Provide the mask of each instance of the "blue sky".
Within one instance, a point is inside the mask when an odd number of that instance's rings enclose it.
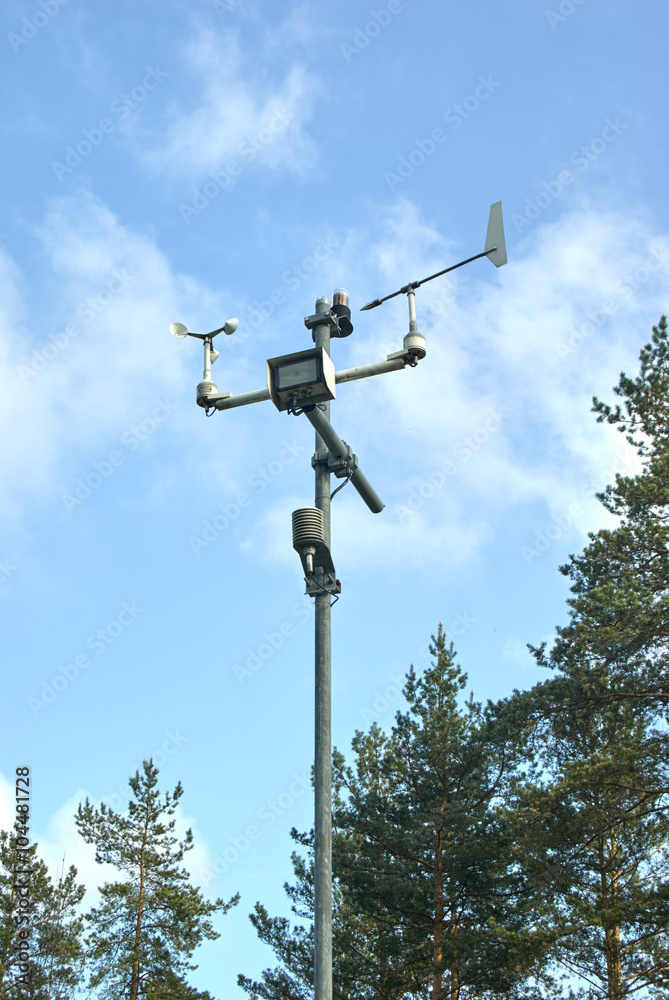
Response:
[[[666,9],[660,3],[530,2],[269,3],[265,0],[9,2],[2,12],[6,103],[0,231],[0,414],[2,449],[0,580],[4,669],[0,819],[10,825],[15,767],[32,767],[32,830],[50,864],[76,863],[93,896],[101,874],[73,828],[75,806],[85,795],[123,807],[128,777],[153,753],[165,788],[184,782],[180,824],[194,827],[193,875],[211,895],[243,894],[239,907],[220,922],[221,939],[203,949],[193,983],[217,996],[237,997],[236,973],[255,974],[272,962],[246,917],[258,898],[274,913],[287,912],[281,884],[290,874],[290,827],[312,824],[312,618],[291,536],[290,512],[313,502],[312,431],[306,420],[278,413],[269,402],[206,417],[194,402],[202,365],[198,343],[170,338],[171,321],[203,332],[239,316],[238,333],[220,338],[213,376],[221,391],[242,392],[264,386],[265,360],[312,344],[302,319],[340,284],[350,291],[355,332],[331,350],[337,369],[376,360],[399,348],[408,325],[404,296],[363,314],[363,303],[483,249],[489,205],[502,198],[510,263],[498,270],[482,259],[417,291],[417,314],[429,354],[417,369],[339,387],[331,418],[387,507],[373,516],[349,486],[333,502],[333,557],[344,591],[333,611],[333,733],[345,751],[356,728],[392,723],[406,669],[427,664],[426,646],[440,619],[453,638],[478,699],[498,698],[540,679],[524,644],[548,640],[566,614],[567,583],[557,569],[607,519],[593,495],[618,472],[637,468],[621,437],[589,414],[592,394],[609,399],[620,370],[636,371],[638,352],[669,300],[669,212],[666,200]]]

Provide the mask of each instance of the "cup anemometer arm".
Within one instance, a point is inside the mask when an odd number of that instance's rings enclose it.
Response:
[[[402,349],[387,356],[385,360],[330,373],[331,393],[328,398],[334,398],[334,385],[416,366],[426,355],[425,338],[418,332],[415,307],[415,290],[425,283],[483,257],[488,257],[497,268],[506,264],[507,259],[501,200],[491,205],[484,250],[466,259],[419,280],[410,282],[391,294],[370,301],[360,311],[368,311],[401,294],[406,294],[409,308],[409,333],[404,337]],[[220,392],[211,378],[211,365],[220,356],[213,346],[213,338],[220,333],[232,334],[238,327],[238,319],[232,318],[221,327],[206,334],[192,333],[182,323],[173,323],[170,328],[173,335],[182,340],[189,336],[203,340],[204,364],[203,378],[196,389],[196,401],[209,415],[216,410],[225,410],[271,399],[278,405],[276,387],[272,381],[270,366],[276,362],[298,365],[312,360],[310,352],[299,352],[268,361],[268,386],[260,389],[234,395],[229,392]],[[305,318],[305,325],[312,330],[316,324],[328,323],[333,337],[348,337],[353,330],[348,303],[348,293],[343,289],[337,289],[333,296],[333,305],[329,311]],[[301,396],[308,405],[313,400]]]

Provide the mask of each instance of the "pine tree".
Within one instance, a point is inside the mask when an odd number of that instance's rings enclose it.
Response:
[[[436,661],[420,678],[411,667],[404,692],[410,711],[398,714],[390,735],[373,725],[368,733],[357,733],[354,739],[355,768],[347,767],[339,753],[334,755],[335,800],[333,850],[335,909],[333,922],[334,990],[335,997],[386,1000],[405,998],[483,998],[497,994],[514,995],[539,959],[539,940],[525,925],[523,895],[526,888],[512,843],[500,819],[502,787],[515,750],[500,726],[487,725],[483,710],[472,698],[461,705],[466,680],[440,627],[430,649]],[[252,996],[301,1000],[312,996],[312,878],[310,861],[294,855],[297,883],[288,889],[295,914],[308,924],[292,928],[286,918],[271,918],[259,903],[252,920],[261,938],[273,947],[283,967],[264,973],[261,984],[241,977],[239,982]],[[302,846],[310,847],[310,838],[301,837]]]
[[[82,918],[76,915],[76,910],[86,890],[76,882],[77,871],[73,866],[54,883],[43,860],[38,857],[38,844],[28,844],[14,832],[0,831],[0,999],[12,1000],[69,1000],[82,980]],[[25,941],[25,952],[21,946],[22,935]]]
[[[616,527],[592,534],[585,551],[560,569],[571,579],[570,623],[558,630],[558,638],[548,657],[542,648],[536,651],[540,662],[580,676],[584,671],[606,677],[604,698],[650,699],[660,707],[669,703],[669,341],[666,316],[653,329],[652,341],[640,351],[640,373],[634,380],[623,373],[613,392],[624,401],[614,407],[595,398],[592,405],[599,422],[605,421],[617,427],[635,449],[642,463],[642,472],[629,478],[618,475],[599,497],[606,509],[620,520]]]
[[[669,707],[669,341],[665,316],[641,353],[641,370],[636,380],[622,374],[615,390],[623,404],[612,407],[594,398],[593,411],[624,434],[643,462],[639,475],[620,477],[598,497],[619,524],[591,535],[587,548],[561,569],[572,580],[570,623],[560,628],[552,650],[536,649],[538,663],[556,670],[553,679],[485,713],[471,700],[460,708],[458,697],[466,682],[439,632],[432,651],[438,660],[421,679],[410,673],[405,691],[410,711],[399,715],[390,735],[376,728],[355,737],[355,769],[335,757],[337,801],[333,862],[335,878],[335,996],[382,1000],[514,996],[619,1000],[631,996],[669,996],[669,888],[667,735],[666,712]],[[271,916],[258,904],[253,920],[261,938],[272,946],[283,964],[258,983],[239,978],[247,992],[273,1000],[308,1000],[312,995],[312,884],[310,860],[295,856],[296,884],[288,890],[301,927]]]
[[[536,770],[518,775],[515,804],[508,818],[527,879],[534,886],[534,918],[550,942],[547,958],[569,983],[568,995],[586,1000],[620,1000],[669,981],[669,830],[667,826],[666,766],[662,735],[652,727],[652,707],[626,701],[577,698],[573,679],[560,677],[510,701],[522,700],[526,714],[534,719]],[[550,995],[559,995],[555,985]]]
[[[306,857],[298,850],[291,854],[296,883],[284,885],[293,911],[300,923],[292,925],[288,918],[270,916],[263,904],[257,903],[250,918],[261,941],[271,947],[280,963],[278,968],[264,971],[260,982],[239,974],[238,984],[256,1000],[311,1000],[313,995],[314,943],[313,918],[314,895],[313,856],[313,832],[304,835],[293,829],[290,836],[306,851]],[[393,1000],[409,996],[388,967],[386,942],[383,930],[378,928],[374,918],[356,913],[347,904],[344,891],[335,877],[333,888],[333,994],[336,1000]]]
[[[536,761],[541,780],[520,776],[517,801],[524,804],[518,838],[535,884],[543,893],[543,905],[536,910],[553,939],[552,958],[585,984],[576,995],[617,1000],[643,989],[654,991],[669,983],[667,863],[666,815],[669,780],[666,767],[666,711],[669,706],[668,660],[669,607],[669,338],[664,315],[640,355],[640,374],[633,379],[622,373],[614,392],[622,402],[613,406],[593,398],[597,420],[615,425],[638,454],[642,470],[634,476],[619,476],[597,497],[617,520],[615,527],[591,534],[585,550],[560,569],[571,581],[570,622],[559,629],[552,650],[534,649],[539,664],[553,669],[556,676],[532,692],[514,697],[508,707],[535,726]]]
[[[461,705],[461,694],[468,681],[440,627],[430,649],[435,661],[419,678],[411,668],[404,692],[410,711],[398,714],[389,737],[373,727],[369,734],[357,734],[353,742],[357,767],[339,772],[349,798],[336,817],[342,833],[340,879],[357,913],[378,914],[377,925],[383,928],[388,953],[387,971],[408,974],[405,988],[430,987],[433,1000],[510,992],[525,978],[536,959],[538,945],[525,930],[521,900],[525,888],[507,831],[500,821],[501,795],[516,749],[508,731],[487,725],[481,706],[471,697]]]
[[[158,770],[151,760],[144,762],[142,775],[138,772],[128,781],[132,792],[127,815],[117,813],[102,803],[98,810],[88,800],[78,808],[76,823],[85,841],[96,845],[96,861],[113,865],[123,875],[120,881],[103,884],[100,890],[101,903],[88,914],[87,957],[91,967],[90,986],[101,1000],[123,997],[133,1000],[146,996],[159,1000],[206,1000],[208,993],[200,994],[188,985],[184,976],[195,967],[189,961],[196,947],[205,939],[212,940],[218,937],[208,917],[217,912],[226,913],[239,899],[206,901],[198,888],[190,885],[190,876],[181,863],[193,844],[192,830],[188,830],[182,842],[173,834],[176,819],[172,818],[183,792],[181,784],[161,798],[158,786]]]

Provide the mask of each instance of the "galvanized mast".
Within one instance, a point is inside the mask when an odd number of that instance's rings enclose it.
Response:
[[[315,820],[314,857],[315,923],[314,1000],[332,1000],[332,876],[331,751],[331,593],[322,591],[315,595]],[[315,471],[315,506],[323,512],[324,544],[330,549],[331,526],[330,507],[331,476],[328,463],[328,448],[316,431],[314,463]],[[330,353],[330,325],[327,321],[314,327],[313,333],[315,345]],[[330,302],[326,297],[316,301],[316,313],[329,314]],[[324,416],[330,420],[330,403],[324,402]]]
[[[335,385],[413,367],[426,356],[425,340],[416,327],[415,290],[425,283],[484,256],[498,267],[507,262],[501,202],[491,206],[484,250],[478,254],[366,304],[361,311],[370,310],[399,295],[406,293],[409,307],[409,332],[404,338],[402,348],[381,361],[336,372],[330,358],[331,337],[347,337],[352,331],[347,291],[336,289],[332,306],[326,296],[317,300],[315,314],[305,318],[305,324],[312,332],[315,348],[267,360],[267,388],[239,394],[220,392],[211,379],[211,365],[220,356],[213,346],[213,338],[221,333],[233,334],[239,324],[236,318],[228,320],[224,326],[205,334],[192,333],[182,323],[173,323],[169,329],[176,338],[196,337],[204,342],[204,373],[196,391],[196,401],[208,414],[272,399],[278,409],[305,415],[315,428],[315,452],[312,462],[315,472],[315,507],[293,511],[293,547],[298,551],[304,568],[306,592],[315,599],[315,752],[314,773],[315,795],[314,843],[315,937],[314,974],[314,1000],[332,1000],[332,884],[331,741],[331,598],[340,592],[330,551],[331,474],[350,482],[373,513],[380,513],[384,505],[358,466],[357,457],[330,425],[330,400],[335,398]]]

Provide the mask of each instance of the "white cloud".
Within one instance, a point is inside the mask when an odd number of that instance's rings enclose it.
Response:
[[[668,242],[631,217],[585,209],[535,231],[531,239],[512,249],[510,264],[496,272],[486,260],[417,290],[418,323],[427,340],[428,357],[415,369],[341,386],[332,422],[359,457],[361,467],[389,508],[381,516],[368,515],[350,487],[336,500],[342,540],[358,558],[393,564],[439,560],[455,566],[478,552],[499,519],[525,504],[536,504],[537,526],[578,499],[586,511],[574,527],[583,533],[602,521],[601,509],[591,498],[630,457],[619,434],[596,423],[589,412],[593,391],[607,398],[621,368],[636,371],[638,351],[669,292]],[[176,273],[150,238],[123,225],[107,206],[86,192],[50,203],[43,224],[32,230],[51,275],[55,324],[35,334],[26,279],[6,255],[0,256],[0,430],[3,434],[5,475],[0,495],[3,512],[19,520],[20,500],[66,490],[98,450],[102,459],[124,430],[149,415],[157,398],[182,398],[184,384],[193,377],[194,355],[166,336],[169,322],[184,315],[194,328],[223,313],[222,302],[232,298],[224,288],[219,295],[189,276]],[[472,252],[456,246],[421,218],[411,204],[403,200],[348,236],[336,259],[323,263],[323,281],[336,272],[353,275],[352,302],[365,301]],[[356,316],[349,364],[370,361],[400,347],[407,326],[406,301],[402,295],[373,312]],[[223,456],[215,449],[207,466],[192,471],[192,449],[177,449],[175,462],[211,482],[244,481],[243,467],[234,465],[244,450],[244,436],[237,434]],[[288,500],[264,511],[252,545],[272,545]],[[68,316],[79,328],[61,349],[56,348]],[[251,351],[236,363],[239,378],[257,358]],[[401,509],[415,496],[424,499],[406,519]],[[258,463],[258,455],[246,455],[247,472]],[[202,420],[196,434],[209,432]],[[369,228],[381,234],[370,242]]]
[[[63,870],[67,871],[73,865],[77,870],[77,881],[87,889],[82,905],[83,912],[95,906],[99,900],[98,888],[105,882],[119,881],[122,876],[112,865],[97,863],[95,859],[95,844],[86,844],[76,827],[75,816],[79,805],[88,797],[95,807],[104,801],[118,812],[124,813],[128,796],[127,782],[118,792],[104,793],[99,799],[86,789],[79,788],[49,818],[43,831],[31,830],[31,841],[38,843],[38,854],[45,862],[53,879],[57,879]],[[180,803],[174,814],[176,822],[174,834],[178,839],[183,839],[188,829],[193,829],[194,845],[184,858],[184,865],[192,875],[194,883],[202,885],[206,896],[214,866],[214,853],[197,830],[197,820],[185,813]],[[11,830],[14,822],[14,788],[0,772],[0,829]]]
[[[94,806],[99,806],[99,801],[93,798],[89,792],[80,789],[67,800],[49,820],[45,831],[42,835],[34,834],[39,846],[39,852],[55,878],[64,865],[66,871],[72,864],[77,868],[79,882],[88,888],[83,907],[90,909],[99,900],[98,889],[104,882],[122,881],[123,875],[111,864],[98,864],[95,859],[95,845],[85,843],[78,830],[74,818],[79,804],[88,796]],[[179,804],[173,817],[176,821],[174,835],[181,840],[189,828],[194,831],[194,847],[184,858],[184,866],[194,874],[194,879],[197,884],[199,874],[210,869],[212,853],[196,829],[196,820],[185,813]],[[108,802],[108,796],[103,795],[101,801]],[[124,814],[125,810],[119,807],[115,810]]]
[[[669,242],[631,216],[585,208],[564,216],[560,222],[536,229],[532,239],[511,250],[510,264],[497,272],[481,261],[451,280],[445,300],[438,298],[438,281],[416,292],[418,327],[426,337],[428,356],[416,369],[341,386],[332,413],[333,425],[360,458],[360,465],[389,508],[373,518],[350,490],[337,502],[337,545],[344,558],[381,565],[439,562],[454,566],[472,557],[491,535],[492,523],[532,504],[538,526],[578,502],[583,512],[572,524],[581,537],[608,518],[592,495],[620,472],[628,474],[639,468],[636,456],[614,429],[596,423],[590,410],[593,393],[609,399],[620,370],[637,371],[638,353],[660,315],[669,290]],[[471,252],[468,246],[461,255],[405,202],[389,213],[380,237],[365,248],[359,236],[350,236],[338,266],[356,276],[356,283],[380,295]],[[356,320],[355,364],[371,361],[400,346],[402,333],[408,326],[403,296]],[[269,554],[289,512],[286,500],[264,513],[253,545]],[[415,513],[406,519],[401,512],[413,497]]]
[[[49,290],[49,300],[42,313],[32,313],[28,275],[22,275],[7,255],[0,256],[0,285],[3,291],[0,318],[0,430],[3,442],[3,481],[0,491],[0,507],[6,515],[18,517],[21,498],[53,497],[54,489],[67,489],[92,459],[103,460],[127,430],[151,416],[159,400],[174,404],[193,377],[194,355],[168,336],[169,322],[186,312],[197,323],[199,315],[218,316],[222,310],[220,297],[191,278],[174,272],[151,239],[124,226],[106,205],[85,191],[50,203],[43,223],[31,231],[42,257],[43,283]]]
[[[0,829],[8,831],[13,829],[15,818],[15,813],[14,809],[15,803],[15,786],[11,785],[2,773],[0,773]]]
[[[45,831],[41,833],[35,831],[34,838],[39,845],[38,852],[46,863],[53,879],[57,878],[63,869],[67,871],[73,865],[78,871],[77,881],[85,886],[87,891],[82,905],[86,910],[95,904],[98,898],[97,889],[104,881],[115,880],[117,874],[111,865],[99,865],[95,859],[95,845],[85,843],[78,831],[74,818],[78,807],[90,793],[83,789],[77,789],[49,819]]]
[[[509,637],[505,640],[501,653],[502,659],[513,663],[519,666],[523,669],[528,669],[536,664],[530,652],[527,647],[527,643],[517,638]]]
[[[216,30],[199,25],[183,46],[182,55],[185,72],[192,82],[191,97],[172,101],[157,128],[130,122],[125,130],[133,140],[137,157],[152,173],[180,180],[204,181],[209,171],[224,170],[231,157],[237,161],[240,171],[252,163],[268,169],[286,169],[303,175],[314,161],[317,148],[306,130],[323,85],[316,74],[293,61],[279,78],[270,72],[268,56],[276,45],[276,39],[266,42],[263,51],[244,51],[233,32]],[[279,27],[279,34],[304,42],[304,31],[294,33],[295,18],[288,17],[289,24]]]
[[[65,802],[48,821],[46,830],[43,834],[31,827],[30,836],[31,842],[38,844],[38,854],[45,861],[53,879],[57,879],[62,871],[64,866],[66,871],[73,864],[78,870],[78,882],[93,888],[110,875],[113,870],[110,866],[98,866],[95,861],[95,848],[91,845],[86,845],[78,833],[74,821],[74,817],[78,804],[86,798],[86,792],[80,789]],[[12,830],[14,822],[14,788],[1,772],[0,774],[0,829]],[[86,907],[91,903],[89,893],[83,903]],[[99,873],[104,868],[103,876]]]

